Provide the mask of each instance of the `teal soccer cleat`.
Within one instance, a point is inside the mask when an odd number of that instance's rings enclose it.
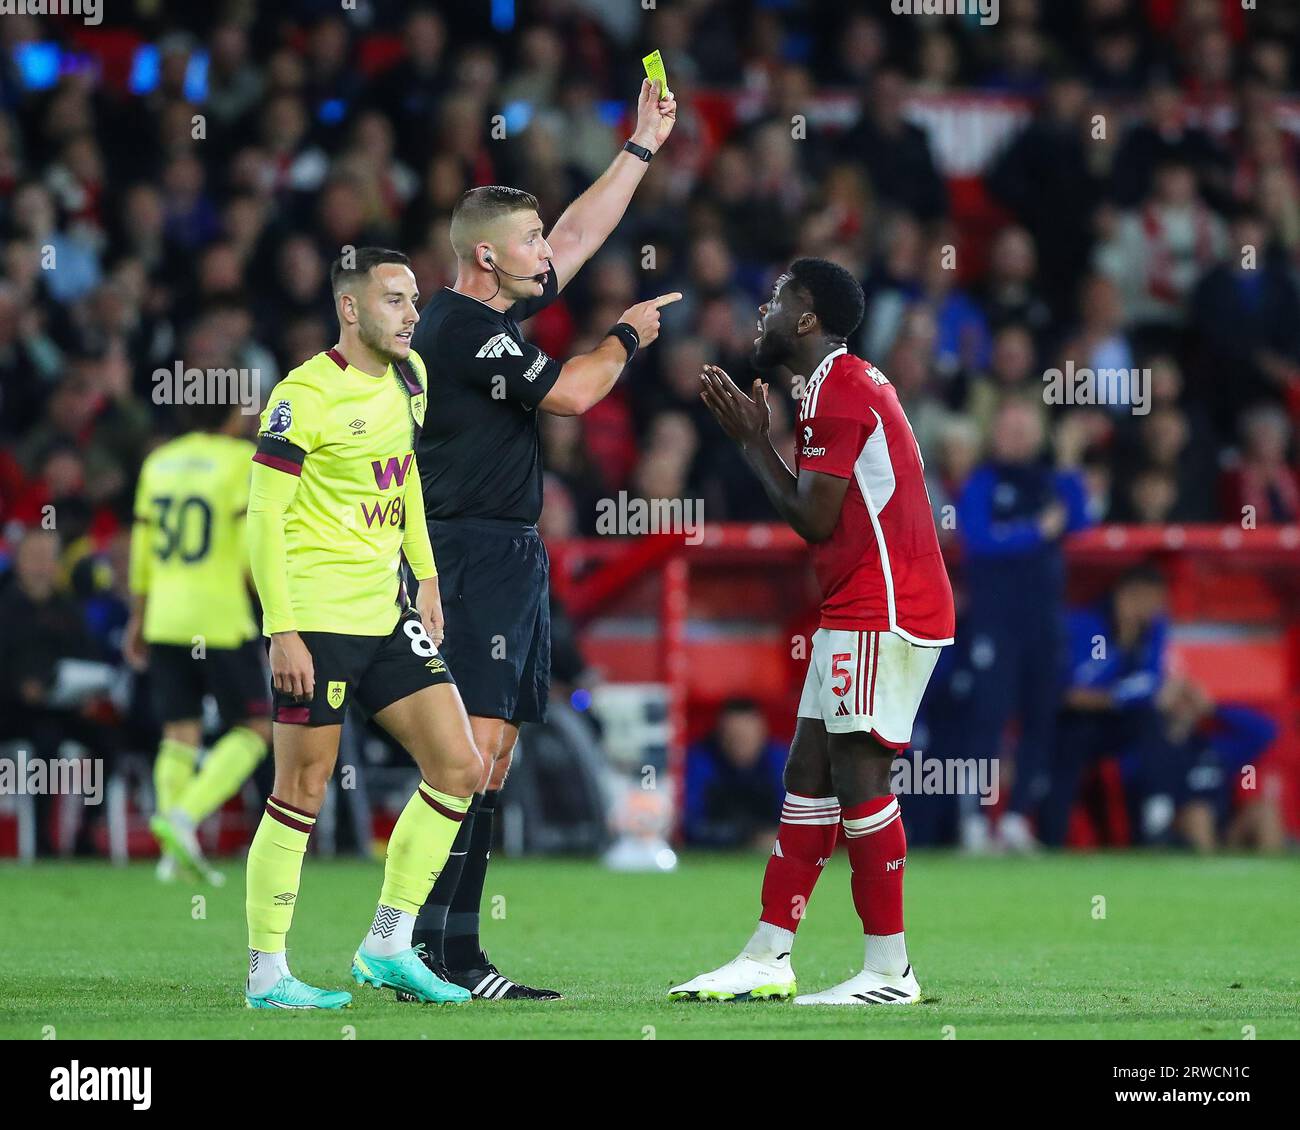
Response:
[[[425,966],[418,954],[423,945],[386,957],[377,956],[360,949],[355,954],[351,970],[354,980],[359,984],[369,984],[376,988],[387,987],[407,993],[421,1001],[429,1003],[466,1003],[472,998],[469,990],[441,979]]]
[[[256,995],[245,992],[246,1007],[258,1009],[284,1009],[295,1010],[318,1009],[340,1009],[350,1006],[352,998],[349,992],[321,989],[308,985],[291,975],[283,977],[265,994]]]

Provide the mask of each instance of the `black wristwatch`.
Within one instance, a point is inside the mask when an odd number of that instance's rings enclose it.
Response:
[[[644,147],[637,144],[629,139],[624,144],[623,149],[637,157],[644,162],[649,163],[653,155],[652,151]]]

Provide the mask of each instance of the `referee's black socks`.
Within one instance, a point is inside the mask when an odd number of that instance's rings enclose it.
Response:
[[[444,963],[444,935],[453,898],[460,884],[466,861],[470,854],[476,816],[484,799],[483,794],[474,794],[466,815],[459,828],[446,863],[418,915],[412,934],[412,945],[424,944],[426,953]],[[482,883],[481,876],[478,884],[481,891]],[[495,792],[492,796],[495,804]]]
[[[443,950],[447,967],[453,970],[474,969],[480,965],[479,913],[494,830],[494,818],[499,790],[489,790],[481,795],[468,839],[468,848],[445,918],[445,935]],[[435,894],[443,882],[440,878]]]

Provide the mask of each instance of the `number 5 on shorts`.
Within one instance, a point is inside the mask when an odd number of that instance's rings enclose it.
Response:
[[[833,693],[838,697],[843,698],[848,692],[852,684],[852,673],[847,669],[841,669],[841,664],[848,664],[853,658],[852,653],[836,653],[832,655],[831,676],[833,682],[843,679],[843,685],[832,686]]]

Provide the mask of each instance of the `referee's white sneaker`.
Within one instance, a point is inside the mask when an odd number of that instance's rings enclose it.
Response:
[[[716,970],[705,973],[669,990],[670,1000],[692,1000],[741,1001],[776,999],[785,1001],[794,995],[796,987],[795,976],[788,953],[770,957],[760,957],[741,952],[739,956]]]
[[[920,998],[920,987],[909,963],[902,975],[892,975],[866,969],[847,981],[818,993],[796,996],[794,1005],[892,1005],[916,1003]]]

